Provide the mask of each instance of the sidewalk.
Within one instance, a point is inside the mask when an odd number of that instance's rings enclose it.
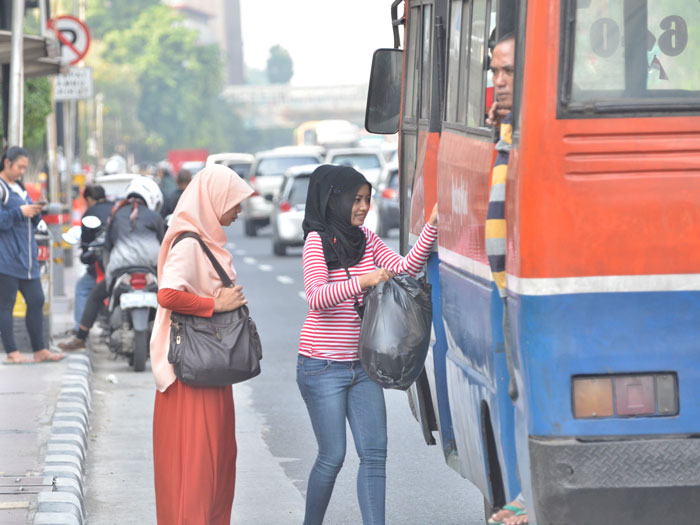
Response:
[[[0,482],[0,523],[10,524],[82,523],[82,489],[81,482],[90,395],[88,382],[90,370],[88,357],[83,353],[71,355],[60,362],[19,365],[0,365]],[[52,332],[57,333],[72,328],[72,299],[77,267],[65,271],[65,297],[55,297],[52,312]],[[22,347],[21,351],[30,353],[30,349]]]

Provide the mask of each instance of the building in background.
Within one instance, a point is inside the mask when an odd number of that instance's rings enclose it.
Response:
[[[226,85],[239,85],[244,83],[243,45],[242,41],[240,0],[169,0],[165,2],[184,16],[188,26],[198,31],[200,35],[200,41],[204,44],[215,44],[219,47],[225,68],[224,77]]]

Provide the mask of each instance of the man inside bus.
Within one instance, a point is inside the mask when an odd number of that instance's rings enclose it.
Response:
[[[511,111],[513,102],[513,86],[515,51],[515,39],[512,33],[500,38],[492,50],[492,55],[490,67],[492,73],[495,95],[495,100],[488,112],[486,123],[491,126],[498,126]]]
[[[493,81],[496,98],[488,113],[487,124],[495,127],[504,124],[501,128],[501,137],[496,146],[498,153],[494,166],[494,172],[507,164],[508,152],[510,148],[510,126],[504,126],[509,124],[513,101],[515,39],[511,33],[500,38],[493,48],[490,66],[493,76]],[[519,494],[516,499],[492,515],[488,521],[488,525],[523,525],[528,523],[528,519],[523,496]],[[503,242],[487,243],[487,253],[496,286],[503,297],[505,290],[505,238]],[[505,191],[494,191],[493,187],[498,179],[499,185],[506,185],[502,177],[496,177],[494,173],[487,217],[487,225],[489,220],[501,221],[505,220],[504,207]],[[492,235],[487,233],[487,241],[499,241]],[[487,227],[487,232],[501,231],[500,227],[492,229]],[[499,247],[494,251],[495,246]]]

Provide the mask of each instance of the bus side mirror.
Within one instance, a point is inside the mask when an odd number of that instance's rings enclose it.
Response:
[[[371,74],[369,84],[365,122],[365,127],[368,132],[379,134],[393,134],[398,131],[401,100],[401,86],[403,63],[403,51],[399,49],[377,49],[373,56]]]

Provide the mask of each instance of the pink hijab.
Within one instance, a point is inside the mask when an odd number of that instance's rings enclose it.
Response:
[[[159,287],[186,291],[204,297],[217,297],[222,286],[221,280],[198,243],[195,239],[187,238],[179,242],[171,254],[171,246],[176,237],[185,232],[197,232],[235,283],[236,275],[231,255],[226,248],[226,234],[219,221],[222,215],[236,206],[253,193],[253,189],[231,169],[221,165],[213,165],[202,170],[195,176],[180,197],[160,249],[158,264]],[[167,359],[170,339],[170,310],[158,306],[150,344],[151,365],[158,391],[164,392],[175,379],[173,368]]]

